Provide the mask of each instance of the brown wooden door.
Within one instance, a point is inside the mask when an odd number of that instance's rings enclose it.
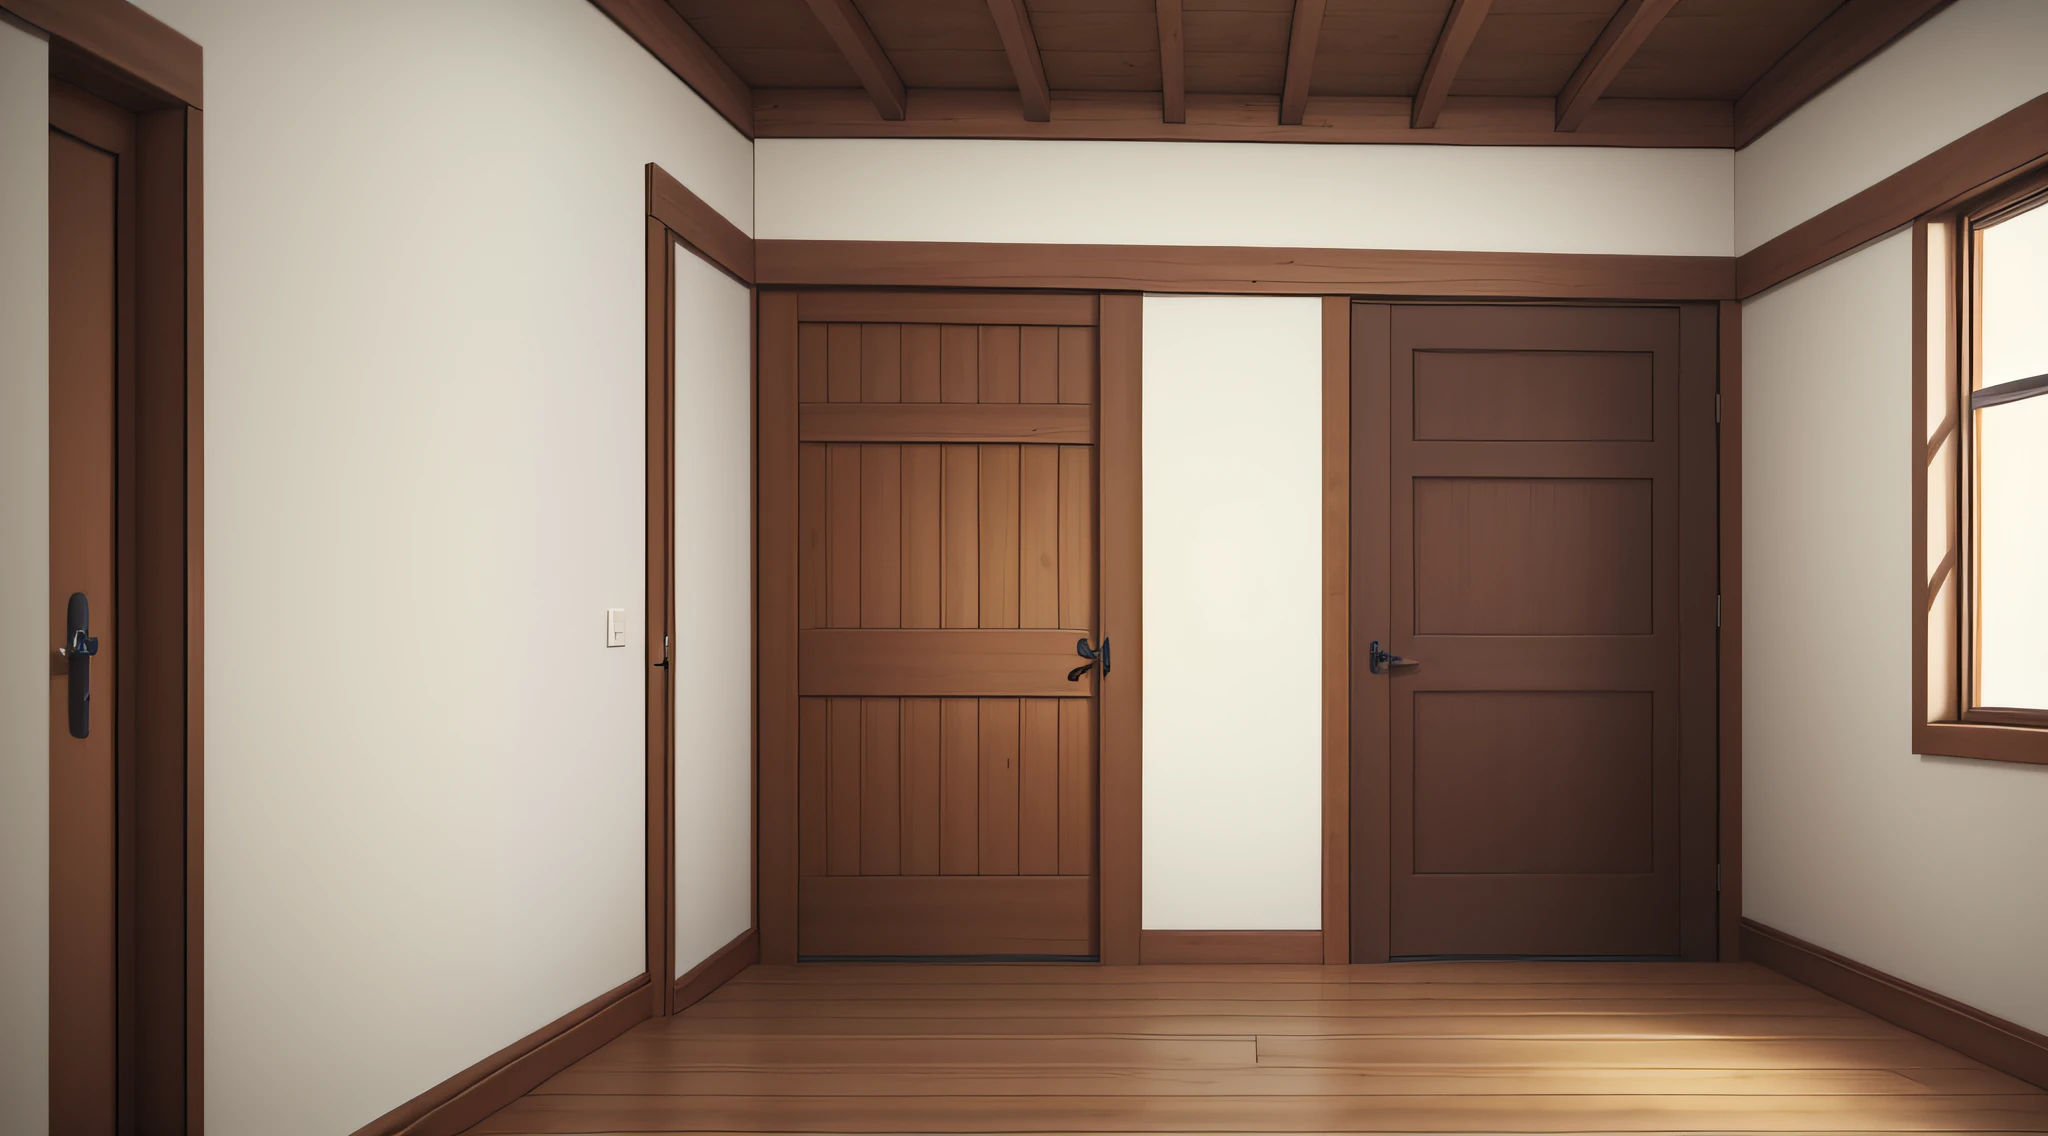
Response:
[[[1391,955],[1675,956],[1700,947],[1698,932],[1711,926],[1711,899],[1696,884],[1711,877],[1712,784],[1681,769],[1681,647],[1713,653],[1696,622],[1681,639],[1681,318],[1678,309],[1383,307],[1385,334],[1360,349],[1385,350],[1387,602],[1382,648],[1419,664],[1372,676],[1364,640],[1353,648],[1358,682],[1388,684],[1386,948]],[[1682,920],[1682,899],[1709,907]]]
[[[61,87],[52,94],[53,125],[49,138],[50,216],[50,638],[53,660],[50,694],[50,1131],[87,1136],[115,1131],[117,1088],[117,842],[116,677],[121,652],[115,571],[117,544],[116,418],[126,316],[117,235],[128,206],[133,120],[111,107]],[[74,737],[69,660],[56,655],[67,640],[67,612],[74,592],[86,596],[98,654],[91,657],[85,737]]]
[[[1096,953],[1096,674],[1070,682],[1078,640],[1097,641],[1095,426],[1097,354],[1094,298],[852,294],[803,297],[798,318],[799,453],[798,457],[799,951],[802,956],[1088,956]]]

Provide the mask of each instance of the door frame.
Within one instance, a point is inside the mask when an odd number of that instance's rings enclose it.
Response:
[[[753,307],[751,393],[757,436],[760,416],[758,327],[759,294],[754,285],[753,241],[658,164],[646,164],[646,562],[643,648],[645,673],[646,959],[650,1017],[666,1016],[686,1008],[759,959],[759,855],[756,847],[754,925],[683,975],[675,975],[675,814],[674,686],[668,660],[676,629],[672,555],[676,530],[673,503],[676,316],[675,252],[690,252],[748,288]],[[760,484],[757,448],[756,469],[750,472],[753,573],[757,582],[753,623],[754,652],[760,655]],[[756,671],[752,734],[755,795],[759,799],[762,723],[759,675]]]
[[[1384,350],[1354,359],[1357,346],[1389,343],[1395,299],[1327,296],[1324,309],[1325,419],[1324,962],[1384,962],[1389,957],[1391,850],[1351,840],[1351,829],[1390,831],[1390,689],[1349,673],[1352,642],[1378,636],[1390,618],[1391,567],[1383,541],[1374,555],[1353,545],[1353,538],[1388,528],[1390,500],[1390,421],[1365,412],[1369,404],[1387,405],[1392,373]],[[1599,306],[1676,308],[1680,325],[1680,685],[1681,948],[1686,956],[1736,961],[1740,920],[1740,758],[1739,727],[1739,303],[1623,301]],[[1353,784],[1353,755],[1372,771]],[[1713,737],[1703,737],[1687,723],[1713,722]],[[1713,878],[1685,870],[1711,862]],[[1517,302],[1460,297],[1461,304]],[[1696,823],[1694,810],[1707,812],[1709,823]]]
[[[1097,490],[1099,634],[1117,643],[1115,678],[1098,685],[1097,942],[1100,963],[1128,965],[1139,961],[1140,885],[1142,639],[1140,551],[1140,407],[1141,297],[1114,292],[1098,296]],[[764,290],[757,295],[757,399],[758,731],[757,925],[762,963],[794,964],[798,957],[799,826],[797,785],[798,420],[796,347],[799,304],[806,295],[844,294],[821,290]],[[1029,304],[1033,292],[995,294]]]
[[[117,830],[130,842],[116,900],[129,922],[119,968],[117,1063],[121,1113],[149,1131],[197,1133],[203,1131],[203,829],[204,807],[203,289],[201,56],[199,46],[124,0],[85,5],[54,0],[0,0],[0,12],[49,40],[49,76],[136,114],[134,227],[117,254],[133,280],[134,332],[127,384],[133,407],[116,439],[116,462],[129,493],[116,572],[126,609],[116,616],[131,647],[119,661],[117,774],[131,791]]]

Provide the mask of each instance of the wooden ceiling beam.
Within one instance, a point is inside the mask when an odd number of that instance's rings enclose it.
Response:
[[[1419,130],[1434,127],[1448,97],[1456,77],[1494,0],[1455,0],[1434,47],[1412,105],[1411,125]]]
[[[1024,0],[987,0],[1016,79],[1026,121],[1050,122],[1051,98],[1042,60]]]
[[[1627,0],[1605,28],[1556,99],[1556,130],[1564,132],[1574,131],[1583,123],[1595,104],[1648,38],[1657,25],[1676,4],[1678,0]]]
[[[863,17],[850,0],[807,0],[809,7],[868,91],[883,119],[897,122],[906,118],[907,102],[905,85]]]
[[[1168,123],[1186,123],[1186,94],[1182,7],[1182,0],[1156,0],[1162,92],[1162,120]]]
[[[1812,98],[1912,28],[1949,6],[1954,0],[1847,0],[1774,64],[1737,102],[1735,113],[1735,145],[1739,148],[1749,144]]]
[[[1316,52],[1326,7],[1326,0],[1295,0],[1281,103],[1280,123],[1284,125],[1299,125],[1303,121]]]
[[[590,0],[597,7],[698,94],[745,136],[753,138],[753,97],[751,89],[723,58],[664,0]]]

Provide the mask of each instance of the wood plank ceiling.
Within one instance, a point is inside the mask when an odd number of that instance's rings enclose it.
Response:
[[[849,136],[1188,139],[1594,145],[1741,146],[1950,0],[593,0],[745,131],[759,137]]]

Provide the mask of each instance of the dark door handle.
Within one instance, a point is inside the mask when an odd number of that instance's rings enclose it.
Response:
[[[1078,656],[1092,661],[1072,669],[1067,676],[1069,682],[1077,682],[1100,662],[1103,677],[1108,677],[1111,669],[1110,652],[1110,641],[1105,637],[1099,650],[1092,649],[1087,639],[1083,637],[1077,641],[1076,651]]]
[[[1383,650],[1379,641],[1371,641],[1368,658],[1371,674],[1382,674],[1394,668],[1403,668],[1419,666],[1420,660],[1406,659]]]
[[[90,732],[91,660],[99,651],[99,640],[89,634],[90,624],[89,600],[84,593],[72,593],[67,604],[65,643],[59,650],[68,663],[68,705],[69,733],[75,738],[87,738]]]

